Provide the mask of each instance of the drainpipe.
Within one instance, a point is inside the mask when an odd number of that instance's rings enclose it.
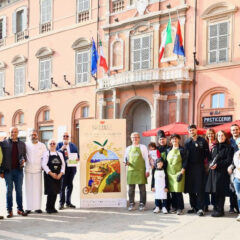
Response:
[[[194,65],[193,76],[192,93],[192,123],[196,122],[195,121],[195,98],[196,82],[196,65],[198,65],[198,62],[196,56],[196,49],[197,33],[197,0],[195,0],[195,21],[194,38],[194,50],[193,55]]]

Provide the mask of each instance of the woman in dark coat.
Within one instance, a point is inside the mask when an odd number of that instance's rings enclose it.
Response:
[[[224,131],[219,131],[216,135],[217,140],[217,144],[213,148],[211,152],[211,160],[209,164],[209,173],[206,186],[206,192],[215,193],[216,201],[216,210],[212,213],[212,217],[220,217],[224,215],[224,208],[225,196],[228,195],[229,189],[230,178],[227,171],[228,166],[232,163],[233,155],[233,150],[230,144],[226,134]]]

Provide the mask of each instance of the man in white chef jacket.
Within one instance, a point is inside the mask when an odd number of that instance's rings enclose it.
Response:
[[[38,141],[38,134],[36,130],[32,130],[29,136],[29,140],[26,144],[26,153],[28,161],[26,162],[25,171],[25,183],[26,205],[26,211],[27,213],[31,213],[31,211],[35,211],[37,213],[42,213],[41,207],[42,191],[42,171],[41,164],[43,153],[47,150],[46,146],[42,143]]]

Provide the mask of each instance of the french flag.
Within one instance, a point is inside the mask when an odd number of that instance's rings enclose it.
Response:
[[[184,50],[182,37],[180,23],[178,19],[178,22],[176,36],[175,41],[174,48],[173,52],[178,55],[185,56]]]

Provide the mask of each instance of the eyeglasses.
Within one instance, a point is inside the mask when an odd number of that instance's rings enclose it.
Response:
[[[70,136],[67,135],[62,136],[68,138]]]
[[[56,145],[56,143],[52,143],[54,142],[50,143],[50,145]]]

